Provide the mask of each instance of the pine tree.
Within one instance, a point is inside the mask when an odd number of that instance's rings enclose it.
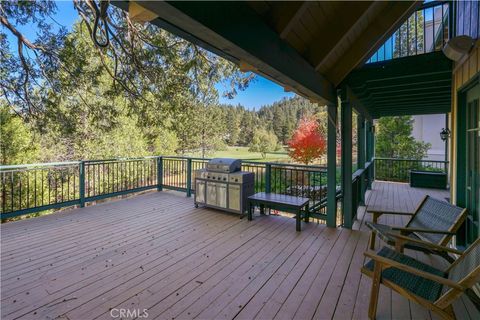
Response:
[[[375,149],[375,154],[379,157],[396,158],[421,159],[425,157],[427,152],[431,145],[422,141],[416,141],[412,135],[413,125],[414,119],[410,116],[399,116],[395,117],[384,117],[379,119],[376,124]]]

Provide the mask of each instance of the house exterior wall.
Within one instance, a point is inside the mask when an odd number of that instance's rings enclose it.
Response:
[[[454,203],[456,203],[457,179],[456,169],[457,165],[457,147],[456,138],[458,134],[457,129],[458,99],[459,94],[462,88],[479,75],[480,69],[480,40],[477,40],[475,48],[466,56],[460,61],[455,63],[453,72],[452,85],[452,110],[450,118],[450,126],[452,129],[452,136],[450,140],[450,150],[453,150],[450,154],[450,171],[452,175],[451,191],[451,195]]]
[[[441,140],[440,135],[441,130],[445,127],[445,114],[437,114],[433,115],[421,115],[413,116],[414,123],[413,126],[412,135],[415,139],[419,141],[423,141],[431,144],[431,148],[428,150],[427,155],[424,159],[429,160],[437,160],[441,161],[445,160],[445,142]]]

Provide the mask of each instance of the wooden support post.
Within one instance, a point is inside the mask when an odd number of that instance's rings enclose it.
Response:
[[[357,169],[365,169],[366,155],[366,145],[365,141],[366,137],[365,130],[365,117],[360,113],[357,118]],[[366,176],[367,172],[364,172],[360,178],[360,186],[359,201],[362,206],[365,202],[366,180]]]
[[[375,128],[372,122],[371,129],[370,141],[371,145],[371,161],[374,162],[375,162]],[[371,181],[374,181],[375,179],[375,167],[374,165],[372,172],[372,177]]]
[[[342,181],[342,190],[343,198],[342,202],[343,220],[344,227],[351,228],[353,224],[353,218],[352,187],[352,107],[348,98],[346,89],[342,88],[341,93],[341,143],[342,147],[341,150],[342,159],[341,163]]]
[[[193,159],[189,158],[187,160],[187,175],[186,180],[187,178],[186,185],[186,191],[187,197],[191,197],[192,189],[192,167],[192,160]]]
[[[336,227],[337,223],[336,188],[337,188],[336,175],[336,138],[337,116],[337,105],[333,104],[327,105],[328,117],[328,133],[327,156],[327,227]]]
[[[366,139],[366,161],[371,162],[370,169],[369,167],[368,174],[368,178],[367,189],[371,189],[371,185],[373,180],[374,165],[373,160],[373,125],[372,120],[367,120],[365,125]]]
[[[265,175],[265,191],[266,193],[270,193],[271,191],[271,164],[266,164]]]
[[[163,159],[161,156],[157,158],[157,191],[162,191],[163,189]]]
[[[79,191],[80,207],[85,207],[85,163],[84,161],[80,161],[79,168]]]

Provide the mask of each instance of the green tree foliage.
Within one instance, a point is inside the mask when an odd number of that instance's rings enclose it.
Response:
[[[226,115],[226,126],[227,130],[226,135],[226,143],[231,146],[239,145],[238,144],[241,133],[240,123],[241,119],[241,111],[236,111],[243,107],[239,106],[225,106],[226,110],[225,109]]]
[[[258,116],[260,123],[267,128],[273,130],[278,139],[281,144],[285,145],[291,137],[299,120],[306,117],[322,112],[325,108],[300,97],[293,97],[295,98],[285,99],[274,103],[270,106],[263,106],[258,112]]]
[[[48,17],[56,13],[56,4],[51,1],[34,1],[30,2],[2,2],[0,38],[0,88],[6,106],[24,126],[31,137],[35,136],[42,152],[33,157],[25,156],[12,162],[41,162],[166,154],[183,154],[199,150],[204,156],[227,145],[249,146],[258,127],[274,133],[282,145],[288,140],[301,116],[319,113],[323,108],[298,97],[283,100],[257,110],[248,110],[242,106],[218,105],[218,97],[222,95],[232,97],[237,90],[246,88],[252,79],[252,74],[243,74],[232,64],[164,31],[150,24],[141,25],[129,22],[120,10],[110,5],[108,10],[113,35],[110,47],[100,50],[91,40],[92,12],[83,2],[74,2],[81,18],[70,31],[50,25]],[[17,38],[18,26],[32,25],[39,31],[37,39]],[[9,44],[9,39],[17,39],[19,43]]]
[[[398,158],[419,159],[424,158],[431,145],[422,141],[417,141],[411,136],[413,128],[414,119],[410,116],[400,116],[396,117],[384,117],[379,119],[376,125],[375,148],[376,157]]]
[[[174,131],[169,130],[164,127],[154,129],[156,130],[155,137],[151,143],[151,154],[156,155],[174,155],[178,149],[179,143],[178,139]]]
[[[79,15],[79,20],[72,34],[50,22],[57,10],[55,1],[0,1],[0,23],[1,61],[6,70],[7,77],[1,78],[0,87],[5,97],[21,112],[31,116],[41,113],[44,100],[50,100],[52,91],[58,94],[66,83],[76,84],[81,78],[85,79],[85,72],[90,71],[90,75],[97,76],[96,71],[108,77],[111,83],[110,92],[128,99],[144,101],[142,108],[136,108],[135,104],[129,104],[131,112],[137,112],[142,121],[155,121],[158,114],[158,107],[182,108],[185,102],[198,101],[205,103],[215,102],[219,95],[216,84],[223,83],[223,95],[233,97],[237,90],[246,88],[253,77],[252,73],[243,73],[233,64],[163,30],[152,24],[133,23],[123,11],[112,5],[108,6],[105,13],[108,18],[101,21],[101,25],[108,27],[107,39],[101,32],[93,33],[93,27],[98,15],[96,1],[81,1],[73,0],[74,7]],[[32,26],[37,30],[37,39],[29,39],[19,31],[18,26]],[[94,69],[90,69],[91,61],[85,57],[94,55],[93,59],[98,61]],[[93,43],[92,38],[106,43],[105,48],[100,48]],[[80,36],[80,41],[87,40],[85,45],[79,47],[75,45]],[[10,46],[7,34],[16,42]],[[91,86],[95,86],[94,79],[89,79]],[[65,77],[59,78],[59,72],[64,73]]]
[[[270,131],[263,129],[257,129],[254,133],[250,146],[249,151],[254,152],[260,152],[263,158],[266,158],[266,153],[278,150],[279,146],[278,145],[278,141],[276,135]]]
[[[30,129],[18,115],[12,113],[5,104],[0,104],[0,140],[1,162],[2,165],[9,164],[21,164],[36,161],[38,156],[39,147],[37,142],[36,142]]]

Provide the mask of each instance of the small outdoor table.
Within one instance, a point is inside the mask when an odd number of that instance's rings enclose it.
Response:
[[[296,230],[301,232],[301,216],[302,208],[305,208],[305,222],[309,223],[309,216],[308,212],[309,200],[308,198],[271,193],[260,192],[248,197],[248,219],[250,222],[253,218],[253,213],[255,205],[259,206],[263,214],[264,207],[271,209],[279,210],[296,214]]]

